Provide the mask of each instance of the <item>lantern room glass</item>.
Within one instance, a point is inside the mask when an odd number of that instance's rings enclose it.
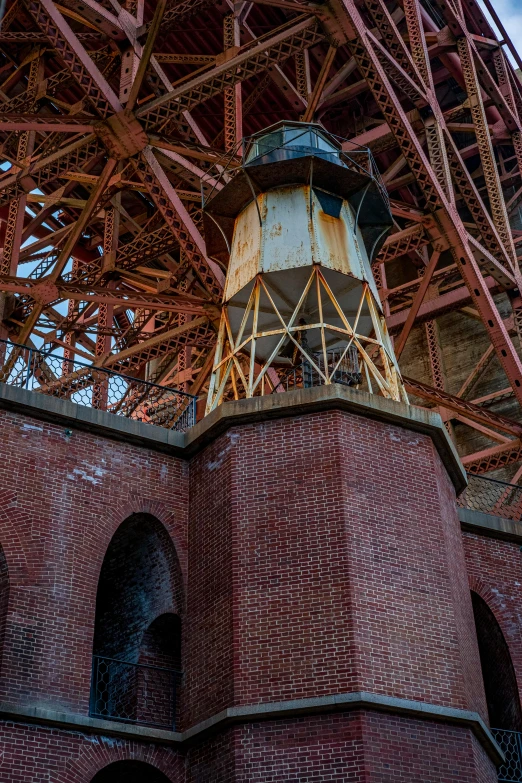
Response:
[[[289,125],[284,125],[253,140],[246,156],[246,162],[249,163],[256,159],[282,148],[292,148],[292,151],[317,154],[326,153],[339,153],[338,148],[324,137],[319,130],[309,125]]]

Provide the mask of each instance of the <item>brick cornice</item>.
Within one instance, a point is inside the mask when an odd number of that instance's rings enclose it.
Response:
[[[467,485],[465,470],[437,412],[409,405],[335,384],[285,392],[224,403],[185,433],[180,433],[78,405],[69,401],[13,387],[0,383],[0,407],[59,424],[184,458],[191,457],[231,427],[331,410],[340,410],[400,427],[429,436],[433,443],[459,495]]]
[[[130,740],[172,745],[180,747],[191,743],[234,724],[297,717],[327,713],[360,710],[371,710],[423,720],[430,720],[463,727],[471,730],[494,763],[499,766],[504,760],[504,756],[489,729],[477,712],[367,692],[353,692],[279,702],[272,702],[230,707],[182,732],[154,729],[144,726],[123,724],[108,720],[102,720],[46,708],[21,706],[0,702],[0,718],[26,723],[36,724],[106,736],[115,736]]]
[[[466,531],[480,535],[488,536],[517,543],[522,544],[522,522],[481,512],[466,508],[458,507],[458,514],[462,529]]]

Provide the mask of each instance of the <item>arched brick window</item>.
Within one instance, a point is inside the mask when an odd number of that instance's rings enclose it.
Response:
[[[169,783],[169,779],[160,771],[151,765],[144,762],[131,760],[123,760],[109,765],[98,772],[92,779],[91,783]]]
[[[522,715],[519,694],[514,670],[508,646],[501,629],[493,613],[485,601],[476,593],[472,592],[472,601],[476,627],[482,672],[489,716],[491,727],[513,731],[522,731]]]
[[[117,530],[108,547],[101,570],[97,594],[94,645],[93,683],[91,713],[95,716],[170,728],[174,728],[181,678],[181,636],[183,605],[181,570],[174,545],[164,526],[153,515],[135,514],[128,518]]]
[[[0,545],[0,673],[1,671],[2,659],[4,648],[8,606],[9,592],[9,577],[6,559],[2,548]]]

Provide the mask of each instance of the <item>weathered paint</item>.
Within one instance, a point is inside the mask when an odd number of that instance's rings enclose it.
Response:
[[[317,264],[323,267],[368,283],[378,304],[379,299],[362,237],[355,227],[355,217],[348,201],[343,201],[339,218],[333,217],[324,212],[316,195],[309,186],[292,185],[269,191],[259,196],[256,202],[252,201],[240,214],[236,221],[225,290],[225,301],[229,302],[240,292],[260,273],[284,272]],[[287,289],[289,277],[285,275],[285,293],[290,301],[300,292]]]

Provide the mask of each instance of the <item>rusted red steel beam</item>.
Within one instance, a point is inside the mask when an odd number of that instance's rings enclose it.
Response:
[[[100,304],[123,305],[129,308],[144,307],[153,310],[158,310],[166,312],[196,314],[205,314],[215,318],[219,313],[218,309],[209,302],[205,301],[198,303],[191,298],[184,299],[183,295],[159,294],[150,293],[124,288],[118,290],[93,286],[84,286],[59,282],[55,284],[45,281],[40,282],[29,279],[0,277],[0,286],[3,291],[30,296],[45,305],[67,299],[80,302],[91,302]]]
[[[494,348],[490,344],[481,357],[475,365],[464,382],[461,386],[457,394],[458,398],[463,398],[466,393],[470,390],[479,379],[489,364],[494,352]]]
[[[37,158],[21,171],[0,178],[0,205],[7,204],[13,199],[24,194],[29,190],[40,189],[60,178],[62,174],[92,165],[105,154],[105,148],[99,139],[93,134],[88,135],[76,140],[47,156]]]
[[[440,257],[440,252],[433,251],[430,261],[424,272],[407,317],[401,332],[395,344],[395,353],[398,360],[404,348],[419,311],[432,279],[437,264]]]
[[[456,262],[475,306],[479,312],[501,363],[512,385],[518,400],[522,404],[522,365],[470,249],[468,243],[467,233],[453,205],[449,203],[425,155],[421,145],[408,120],[400,102],[373,48],[367,29],[353,0],[343,0],[343,5],[357,36],[349,45],[351,54],[356,58],[360,72],[368,79],[374,97],[386,117],[403,153],[416,172],[417,182],[423,193],[427,209],[434,213],[443,233],[447,238]],[[441,149],[441,154],[447,153]]]
[[[103,118],[121,111],[122,107],[116,95],[63,16],[51,0],[27,0],[26,7],[43,33],[47,36],[48,40],[61,55],[64,63],[69,69],[71,74],[88,97],[92,105]]]
[[[522,460],[522,441],[517,438],[510,443],[497,446],[477,452],[462,458],[462,462],[466,470],[471,473],[477,474],[481,474],[500,469],[519,462]]]
[[[472,300],[469,290],[466,286],[461,286],[422,303],[419,308],[415,320],[417,324],[440,316],[448,312],[452,312],[470,304]],[[408,318],[410,308],[392,314],[386,318],[389,331],[393,333],[405,324]],[[491,276],[484,278],[485,284],[489,290],[494,293],[498,290],[498,284]]]
[[[407,377],[403,377],[407,392],[467,418],[477,423],[496,428],[515,437],[522,437],[522,424],[506,417],[492,412],[472,403],[423,383]]]
[[[422,159],[422,149],[415,145],[413,136],[423,131],[424,125],[420,112],[415,109],[405,114],[406,125],[402,121],[400,104],[406,94],[420,108],[433,100],[433,79],[427,59],[422,59],[418,45],[424,38],[412,40],[412,16],[407,17],[410,38],[405,40],[382,0],[364,0],[379,32],[379,40],[366,26],[366,21],[360,27],[355,4],[348,3],[348,23],[338,15],[338,28],[349,36],[350,25],[356,19],[355,27],[377,74],[367,72],[361,81],[364,89],[371,87],[388,123],[370,132],[375,150],[393,133],[394,144],[398,144],[411,172],[408,180],[416,181],[428,199],[428,209],[437,210],[447,207],[429,168],[433,162]],[[162,80],[168,94],[152,102],[143,102],[138,110],[147,127],[155,127],[156,120],[177,123],[174,137],[182,126],[199,138],[203,133],[187,115],[187,109],[195,107],[258,74],[281,63],[324,39],[325,33],[321,27],[323,14],[318,16],[292,20],[279,29],[267,34],[262,41],[255,40],[217,58],[215,67],[185,81],[171,89],[154,64],[149,70],[151,77]],[[176,275],[178,268],[193,270],[212,298],[219,299],[219,285],[214,285],[221,272],[206,257],[197,219],[179,200],[173,182],[180,175],[179,160],[167,159],[159,152],[157,157],[147,160],[142,172],[147,181],[142,192],[152,200],[170,226],[156,230],[153,236],[131,242],[130,257],[118,265],[119,249],[114,269],[110,271],[115,275],[142,262],[147,263],[166,249],[173,250],[180,244],[185,260],[181,265],[168,260],[167,267]],[[85,38],[74,34],[67,19],[50,0],[26,0],[46,39],[51,42],[67,67],[68,72],[98,114],[112,122],[112,116],[120,111],[111,92],[88,80],[102,71],[95,65],[92,69],[89,63],[95,59],[85,49]],[[463,269],[462,259],[472,267],[463,274],[468,288],[449,292],[434,300],[434,305],[420,304],[420,294],[409,314],[409,321],[414,323],[453,308],[478,296],[485,300],[479,310],[487,329],[489,319],[494,323],[490,330],[498,354],[506,346],[512,384],[518,369],[506,339],[506,333],[495,312],[487,291],[496,289],[490,278],[484,282],[483,273],[490,268],[478,258],[478,267],[470,258],[470,254],[477,258],[477,248],[470,247],[470,239],[457,226],[455,243],[455,216],[452,212],[449,223],[442,226],[442,234],[450,237],[454,247],[464,247],[455,262]],[[58,152],[52,160],[45,160],[43,156],[34,159],[24,172],[3,178],[5,203],[35,187],[45,187],[65,173],[74,173],[83,166],[96,166],[107,153],[106,139],[101,132],[99,137],[81,141],[83,151]],[[465,194],[465,200],[480,228],[486,248],[499,266],[502,253],[495,253],[501,244],[471,179],[467,174],[462,159],[468,152],[450,150],[451,171]],[[141,21],[136,17],[131,24],[123,24],[127,11],[119,18],[105,8],[98,21],[94,17],[98,5],[96,0],[85,0],[85,16],[116,41],[127,37],[139,60],[142,50],[136,32]],[[410,227],[389,238],[377,262],[396,260],[402,253],[422,251],[424,246],[434,241],[434,235],[418,220],[416,226]],[[26,115],[20,121],[26,130],[32,120],[44,134],[53,123],[64,131],[75,121],[74,117],[48,118],[39,115],[37,120]],[[188,0],[166,10],[166,17],[173,18],[200,6],[198,0]],[[485,93],[482,97],[485,102],[500,100],[496,86],[486,77]],[[89,285],[94,284],[104,262],[103,258],[93,262],[87,280]],[[311,59],[320,66],[318,70],[325,77],[324,59],[326,47],[315,50]],[[10,121],[15,122],[20,111],[30,111],[30,103],[24,102],[24,110],[9,102]],[[341,82],[334,87],[336,100],[349,97],[355,90],[354,85],[348,85],[343,96],[338,95]],[[458,64],[458,58],[445,50],[440,54],[452,65]],[[219,2],[219,15],[226,14],[232,10],[231,4]],[[512,109],[501,104],[499,111],[508,123]],[[200,178],[208,161],[201,157],[201,167],[197,172],[192,166],[192,174]],[[449,111],[447,119],[459,119],[460,107]],[[322,111],[328,111],[328,106],[316,94],[315,101]],[[472,47],[474,67],[480,68],[480,57]],[[74,0],[64,0],[63,7],[74,11]],[[147,296],[136,293],[132,303],[144,302]],[[396,187],[407,185],[405,177],[391,183]],[[91,265],[83,262],[76,267],[86,273]],[[390,101],[386,103],[381,95],[390,87]],[[418,6],[416,12],[417,24],[425,12]],[[345,69],[348,75],[355,72],[354,64]],[[437,32],[436,43],[442,46],[444,42]],[[77,287],[75,295],[89,292]],[[91,295],[102,297],[101,291],[92,291]],[[390,318],[400,318],[404,313],[394,313]],[[167,106],[165,115],[160,116],[162,106]],[[411,5],[405,2],[406,14]],[[169,25],[163,25],[160,36]],[[115,27],[112,33],[108,28],[111,24]],[[287,86],[292,82],[285,76]],[[382,70],[386,80],[380,79]],[[89,118],[84,125],[92,124]],[[295,106],[290,98],[289,106]],[[418,306],[419,314],[413,314]],[[152,116],[157,109],[156,119]],[[312,85],[306,95],[312,92]],[[476,43],[472,36],[468,39]]]
[[[282,62],[302,48],[312,46],[324,39],[324,34],[318,26],[317,19],[306,16],[302,19],[283,25],[281,29],[265,40],[246,47],[235,56],[165,95],[154,100],[137,110],[136,115],[147,131],[151,130],[171,117],[172,113],[189,110],[239,81],[242,81],[266,70],[276,63]]]
[[[444,156],[444,146],[448,146],[449,160],[453,176],[457,178],[461,184],[460,191],[478,226],[482,233],[484,242],[494,255],[498,255],[499,248],[508,267],[512,260],[512,250],[506,248],[483,203],[461,158],[462,152],[457,149],[449,133],[446,132],[446,140],[439,139],[439,145]],[[361,137],[362,142],[371,144],[376,138],[385,134],[384,126],[383,129],[371,131]],[[389,184],[394,187],[401,187],[412,182],[412,173],[397,181]],[[419,129],[418,116],[414,119],[414,112],[410,112],[408,118],[417,132]],[[456,67],[464,80],[460,63],[457,58]],[[438,104],[434,103],[431,108],[440,114]],[[419,6],[418,11],[424,18],[427,14]],[[473,154],[479,150],[478,146],[474,145]],[[498,204],[500,199],[495,198],[493,203]],[[415,167],[415,175],[418,179],[418,171]],[[495,173],[490,166],[493,178]],[[494,184],[498,192],[498,183]],[[506,111],[511,111],[506,104]],[[485,138],[484,133],[480,138]],[[503,106],[505,102],[502,96]],[[486,136],[490,135],[486,131]]]
[[[387,237],[379,253],[374,260],[373,264],[385,263],[393,260],[413,250],[418,249],[428,244],[432,241],[422,224],[417,223]]]
[[[81,132],[92,133],[94,128],[92,123],[88,123],[85,117],[51,117],[36,115],[15,115],[0,113],[0,132],[6,131],[10,132],[15,131],[57,132],[64,133],[77,133]]]
[[[120,371],[128,370],[135,371],[153,359],[157,359],[167,355],[174,350],[178,350],[185,345],[199,345],[203,347],[214,347],[215,341],[215,332],[211,323],[207,317],[199,316],[177,327],[155,335],[149,339],[110,356],[103,361],[103,366]]]
[[[158,162],[151,148],[147,147],[134,165],[137,174],[148,190],[151,197],[186,254],[206,289],[215,301],[219,301],[223,290],[224,278],[223,274],[215,262],[207,258],[204,241],[187,211]]]

